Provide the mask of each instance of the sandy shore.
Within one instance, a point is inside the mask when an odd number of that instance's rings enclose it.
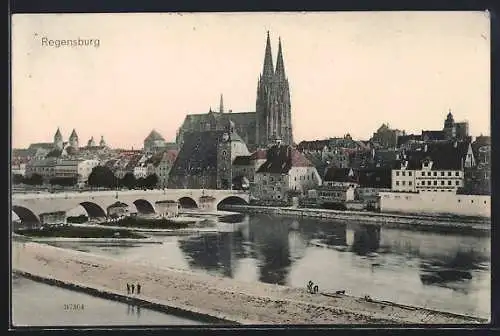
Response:
[[[239,282],[232,279],[172,269],[157,268],[152,265],[127,263],[110,258],[77,251],[63,249],[37,243],[12,241],[12,254],[13,270],[86,288],[90,288],[97,292],[126,295],[126,284],[140,282],[142,287],[141,294],[134,297],[145,302],[212,317],[240,324],[369,324],[377,323],[388,324],[417,324],[422,323],[465,324],[487,323],[479,319],[409,307],[401,307],[379,303],[367,302],[363,299],[347,296],[330,297],[320,294],[309,294],[303,289],[268,284]]]

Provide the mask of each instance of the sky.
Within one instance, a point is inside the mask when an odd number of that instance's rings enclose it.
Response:
[[[225,108],[237,112],[255,111],[257,82],[263,66],[266,32],[270,32],[274,65],[276,61],[278,40],[281,36],[285,66],[290,86],[294,142],[340,136],[349,133],[356,139],[368,139],[382,123],[412,133],[440,129],[450,108],[456,121],[469,120],[470,132],[474,136],[490,133],[490,25],[488,12],[332,12],[328,13],[209,13],[187,14],[158,13],[106,14],[16,14],[12,18],[12,147],[22,148],[36,142],[51,142],[58,126],[66,141],[74,127],[82,145],[92,136],[98,141],[102,135],[111,147],[142,148],[144,139],[154,128],[169,141],[174,141],[176,132],[187,114],[208,112],[210,107],[217,110],[222,93]],[[55,46],[57,40],[80,39],[99,39],[98,46]]]

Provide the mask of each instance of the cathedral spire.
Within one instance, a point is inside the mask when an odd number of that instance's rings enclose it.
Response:
[[[219,112],[222,113],[224,112],[223,98],[223,94],[221,94],[220,99]]]
[[[277,78],[283,79],[286,78],[282,51],[281,38],[279,38],[279,42],[277,60],[276,67],[276,71],[275,73]]]
[[[54,137],[57,138],[62,138],[62,135],[60,131],[60,128],[58,127]]]
[[[271,44],[270,40],[269,31],[267,33],[267,39],[265,53],[264,63],[262,76],[267,78],[271,78],[274,74],[272,55],[271,48]]]

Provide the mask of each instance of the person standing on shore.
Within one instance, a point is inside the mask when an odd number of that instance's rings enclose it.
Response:
[[[137,287],[137,294],[140,294],[141,288],[141,286],[138,282]]]
[[[134,284],[131,284],[131,294],[134,294],[134,286],[135,288]]]
[[[127,294],[130,294],[130,286],[128,282],[127,285]]]

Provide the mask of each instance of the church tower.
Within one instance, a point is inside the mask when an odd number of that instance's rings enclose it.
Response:
[[[63,138],[59,128],[57,128],[57,130],[54,136],[54,147],[57,149],[62,150],[63,148]]]
[[[219,113],[224,113],[223,95],[221,93],[220,100],[219,109]]]
[[[293,137],[291,119],[291,110],[289,85],[285,70],[281,40],[279,40],[276,68],[274,70],[269,33],[268,31],[265,52],[263,71],[259,78],[257,91],[256,108],[256,117],[257,121],[256,134],[257,143],[259,147],[266,147],[277,139],[280,139],[283,145],[293,145]]]
[[[71,134],[69,138],[69,142],[71,147],[75,149],[78,149],[79,147],[79,141],[78,136],[75,129],[73,129]]]

